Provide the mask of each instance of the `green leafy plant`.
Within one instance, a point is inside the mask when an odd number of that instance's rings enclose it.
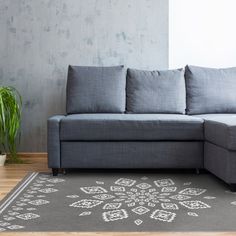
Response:
[[[0,87],[0,154],[7,153],[8,151],[9,155],[8,162],[13,163],[20,163],[22,162],[20,158],[18,157],[17,152],[17,146],[20,140],[21,113],[22,105],[22,100],[21,96],[17,90],[15,88],[11,87]]]

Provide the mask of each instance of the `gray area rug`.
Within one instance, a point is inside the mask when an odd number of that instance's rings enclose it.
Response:
[[[175,173],[171,174],[137,173],[103,173],[71,173],[65,176],[53,177],[49,174],[37,173],[30,173],[0,204],[0,231],[236,231],[236,194],[229,192],[227,187],[210,174],[185,174]]]

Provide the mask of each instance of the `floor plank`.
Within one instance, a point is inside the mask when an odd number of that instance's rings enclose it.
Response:
[[[31,155],[26,153],[22,155],[23,159],[27,161],[27,164],[10,164],[0,168],[0,200],[4,198],[24,177],[28,173],[34,171],[43,172],[47,172],[51,171],[47,167],[47,159],[45,153],[39,154],[35,153]],[[53,232],[47,233],[49,232],[27,233],[22,233],[16,232],[14,233],[11,232],[7,233],[1,233],[1,236],[14,236],[18,235],[31,236],[64,236],[68,235],[81,236],[137,236],[168,236],[172,235],[179,236],[189,236],[187,235],[196,236],[236,236],[236,232],[178,232],[174,233],[156,232],[157,233],[149,232],[144,232],[140,233],[138,232],[132,233],[124,232],[126,233],[104,232],[89,232],[83,233],[69,232]]]

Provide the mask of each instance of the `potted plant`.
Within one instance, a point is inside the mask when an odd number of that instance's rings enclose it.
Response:
[[[6,153],[10,153],[9,154],[8,162],[13,163],[20,163],[22,162],[17,154],[17,145],[20,138],[19,132],[20,134],[21,116],[22,101],[21,97],[19,93],[15,88],[11,87],[0,87],[0,164],[4,165],[6,157]]]

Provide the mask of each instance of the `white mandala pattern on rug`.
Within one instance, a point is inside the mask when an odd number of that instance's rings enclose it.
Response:
[[[156,210],[151,214],[150,218],[161,221],[170,222],[172,222],[176,216],[176,213],[174,213],[162,210]]]
[[[4,220],[7,221],[11,221],[17,219],[14,217],[5,217]]]
[[[148,208],[141,206],[139,206],[131,210],[137,214],[141,215],[145,214],[150,211]]]
[[[78,198],[80,196],[76,195],[68,195],[65,197],[70,198]]]
[[[163,187],[161,190],[161,192],[168,192],[166,193],[175,192],[177,189],[177,187]]]
[[[151,187],[151,185],[146,183],[142,183],[138,184],[135,186],[141,189],[147,189]]]
[[[180,201],[192,198],[189,196],[182,195],[180,194],[176,194],[178,195],[174,195],[169,198]]]
[[[158,186],[156,187],[164,187],[174,185],[174,182],[170,179],[160,179],[162,180],[157,180],[153,182]]]
[[[32,221],[39,219],[41,215],[31,212],[33,211],[38,212],[38,207],[42,207],[50,203],[50,201],[41,198],[46,198],[50,194],[56,193],[59,189],[51,188],[55,185],[66,181],[62,178],[50,178],[50,175],[43,175],[37,179],[33,183],[32,181],[32,186],[29,186],[25,194],[23,194],[15,204],[11,206],[11,210],[8,210],[6,214],[2,216],[4,221],[0,221],[0,232],[3,231],[10,230],[14,231],[15,230],[19,230],[25,228],[24,223],[26,221]],[[21,220],[23,225],[14,224],[15,220]],[[39,192],[42,193],[44,194],[39,194]],[[32,206],[34,207],[29,207]]]
[[[13,216],[15,216],[19,214],[18,212],[9,212],[8,215]]]
[[[125,187],[117,186],[111,186],[110,189],[111,191],[124,192],[125,191]]]
[[[140,219],[135,220],[134,222],[137,226],[143,223],[144,222]]]
[[[43,189],[39,189],[38,191],[44,193],[51,193],[56,192],[59,190],[52,188],[47,188]]]
[[[16,230],[24,228],[24,226],[18,225],[10,225],[12,226],[8,226],[7,228],[12,230]]]
[[[24,213],[26,214],[21,214],[16,216],[16,217],[21,219],[26,220],[34,219],[40,217],[38,214],[30,213]]]
[[[187,188],[179,192],[180,194],[189,195],[195,195],[196,196],[201,194],[207,191],[205,190],[207,189],[192,188]]]
[[[187,201],[179,202],[179,203],[189,209],[200,209],[209,208],[211,207],[207,204],[203,202],[196,200],[192,201]]]
[[[27,208],[27,211],[33,211],[37,210],[37,208]]]
[[[98,200],[82,199],[82,200],[75,202],[69,206],[75,207],[86,208],[92,208],[104,202],[99,200]]]
[[[202,198],[210,200],[212,199],[215,199],[217,197],[211,196],[206,196]]]
[[[105,212],[103,213],[103,217],[104,221],[108,222],[110,221],[114,221],[123,219],[128,218],[128,214],[126,210],[124,209],[120,209],[122,210],[116,210]]]
[[[91,215],[92,212],[88,211],[84,212],[83,212],[78,216],[86,216]]]
[[[149,178],[145,176],[139,179],[120,178],[114,181],[112,185],[106,186],[105,182],[102,182],[103,186],[104,187],[98,186],[101,181],[94,181],[97,185],[81,187],[80,190],[84,193],[81,195],[77,193],[70,196],[80,196],[80,200],[70,204],[71,207],[92,209],[88,212],[80,212],[79,216],[83,217],[92,215],[95,208],[97,207],[101,208],[102,219],[106,222],[111,222],[128,219],[130,217],[143,217],[134,219],[134,224],[138,226],[142,225],[145,217],[156,221],[169,223],[173,222],[178,215],[178,211],[182,208],[194,210],[201,210],[211,208],[209,204],[203,202],[204,198],[209,201],[216,198],[213,196],[202,196],[208,190],[199,188],[189,187],[193,183],[189,182],[183,184],[183,188],[175,186],[175,182],[169,178],[150,181]],[[186,211],[185,213],[188,217],[199,216],[199,213]],[[87,194],[87,198],[83,198],[83,194]]]
[[[80,189],[84,192],[88,194],[94,194],[105,193],[108,191],[103,188],[99,186],[93,186],[91,187],[81,187]]]
[[[103,208],[103,209],[107,209],[112,210],[113,209],[117,209],[121,207],[122,203],[108,203],[104,205]]]
[[[130,187],[135,184],[136,180],[129,179],[125,178],[122,178],[118,179],[116,182],[115,180],[115,184],[120,185],[127,186],[125,187]]]
[[[6,222],[2,222],[1,221],[0,226],[3,227],[10,225],[10,223]]]
[[[163,209],[174,210],[178,210],[179,208],[177,204],[173,203],[161,203],[161,205]]]
[[[188,215],[191,216],[198,217],[198,214],[194,212],[188,212]]]
[[[94,198],[102,200],[105,200],[110,199],[115,197],[113,195],[105,194],[99,194],[101,195],[96,195],[92,197]]]
[[[51,183],[60,183],[66,181],[64,179],[58,178],[54,178],[46,180]]]
[[[97,208],[101,209],[101,219],[106,223],[131,219],[135,226],[140,227],[148,220],[169,223],[173,222],[180,214],[180,209],[186,209],[183,214],[182,210],[180,215],[185,214],[189,217],[201,217],[201,212],[210,208],[209,202],[217,197],[206,195],[206,189],[198,188],[194,188],[192,182],[187,182],[177,186],[173,180],[169,178],[152,180],[144,175],[144,177],[132,179],[130,178],[119,178],[108,184],[104,181],[96,181],[90,186],[84,186],[79,188],[80,192],[72,193],[64,197],[70,202],[69,206],[78,209],[77,217],[92,217]],[[48,174],[34,181],[34,182],[11,208],[7,213],[3,215],[3,221],[0,221],[0,231],[11,230],[16,230],[24,228],[24,221],[36,221],[41,218],[38,212],[39,208],[47,207],[50,202],[46,197],[59,191],[56,186],[67,181],[61,178],[51,178]],[[15,220],[21,220],[23,225],[19,224]],[[236,206],[236,201],[231,202],[232,205]]]
[[[35,200],[28,202],[29,204],[38,206],[41,205],[47,204],[51,202],[43,199],[38,199],[36,200]]]

